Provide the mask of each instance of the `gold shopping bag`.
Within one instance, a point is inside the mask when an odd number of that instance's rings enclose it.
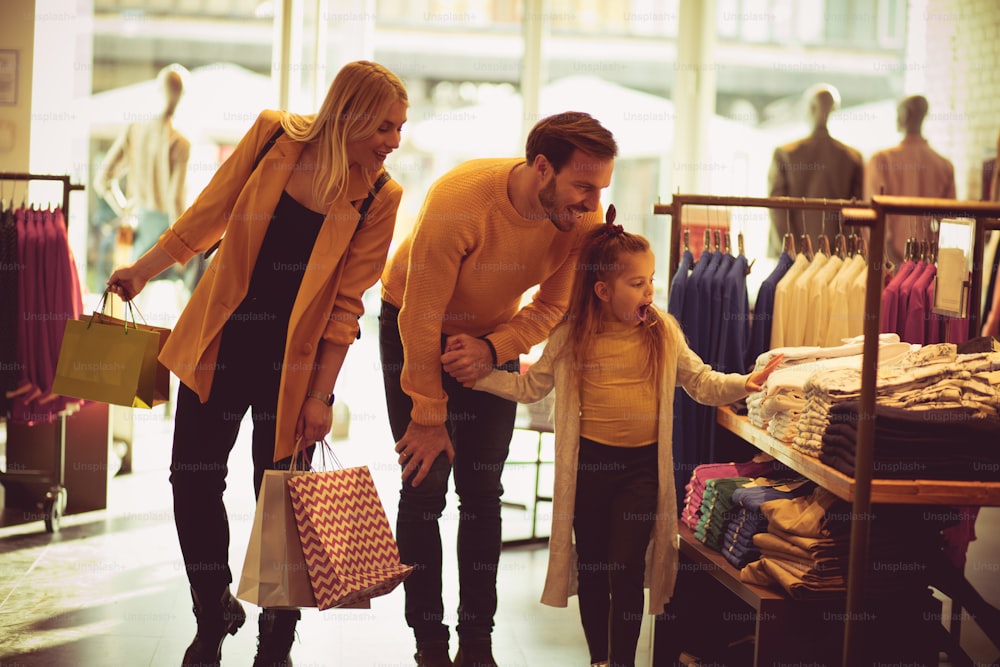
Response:
[[[127,327],[158,334],[158,347],[152,360],[144,359],[143,371],[140,375],[138,388],[132,407],[150,408],[168,401],[170,389],[170,370],[158,361],[158,357],[169,337],[172,329],[128,320],[119,319],[100,313],[95,316],[104,324],[115,324],[121,327]]]
[[[92,315],[67,321],[61,346],[52,388],[54,394],[132,407],[150,408],[164,400],[157,400],[158,355],[164,333],[163,328],[123,321],[96,312]],[[169,387],[169,374],[166,375],[166,391],[162,395],[165,400]]]

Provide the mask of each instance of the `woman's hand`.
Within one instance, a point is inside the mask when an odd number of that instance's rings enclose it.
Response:
[[[322,441],[331,430],[333,418],[332,413],[332,407],[328,406],[321,400],[307,397],[302,406],[297,422],[295,435],[296,439],[302,438],[305,446]]]
[[[138,295],[150,279],[172,265],[175,260],[156,244],[132,264],[116,270],[112,273],[107,282],[109,292],[118,295],[123,301],[130,301]]]
[[[770,375],[783,360],[783,355],[779,354],[771,359],[764,368],[749,375],[745,386],[748,393],[761,391],[765,382]]]
[[[107,281],[108,291],[119,296],[122,300],[127,302],[137,296],[148,282],[148,278],[135,268],[135,263],[118,269],[113,272]]]

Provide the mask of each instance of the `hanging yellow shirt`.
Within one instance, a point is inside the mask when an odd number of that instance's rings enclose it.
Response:
[[[658,425],[658,406],[656,386],[648,371],[643,327],[617,322],[603,322],[603,332],[597,335],[587,358],[579,364],[581,400],[580,436],[610,446],[635,447],[651,444],[657,441]]]

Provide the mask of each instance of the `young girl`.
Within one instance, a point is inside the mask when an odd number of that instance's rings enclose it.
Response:
[[[633,665],[641,622],[647,550],[652,540],[648,574],[649,614],[661,614],[673,591],[677,567],[677,520],[671,440],[674,387],[679,385],[701,404],[725,405],[757,390],[777,364],[773,361],[754,375],[720,374],[705,364],[688,347],[676,320],[652,306],[654,257],[647,240],[608,222],[588,235],[581,252],[571,300],[564,321],[553,330],[541,358],[523,375],[496,370],[475,382],[474,388],[526,403],[538,401],[555,388],[555,481],[548,570],[541,602],[564,608],[576,582],[581,618],[592,664],[619,667]],[[574,543],[578,562],[573,572]]]

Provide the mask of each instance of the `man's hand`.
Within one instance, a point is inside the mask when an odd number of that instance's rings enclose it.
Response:
[[[447,338],[445,352],[441,357],[442,368],[461,384],[469,386],[478,379],[490,373],[493,369],[493,355],[488,344],[482,340],[463,333]]]
[[[745,385],[748,392],[752,392],[761,391],[764,383],[771,374],[783,360],[783,354],[778,354],[768,362],[766,366],[762,369],[749,375]]]
[[[430,470],[431,466],[439,454],[443,452],[447,455],[449,463],[453,462],[455,454],[447,429],[444,424],[432,426],[425,426],[410,422],[405,434],[396,444],[395,450],[399,455],[399,464],[403,466],[401,479],[406,480],[412,477],[412,484],[415,488],[425,479]]]

